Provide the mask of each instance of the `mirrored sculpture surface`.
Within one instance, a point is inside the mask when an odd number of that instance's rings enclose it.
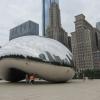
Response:
[[[33,73],[39,76],[39,77],[48,81],[57,82],[64,82],[70,80],[74,75],[73,64],[72,55],[70,51],[63,45],[57,41],[52,39],[40,37],[38,36],[24,36],[12,40],[5,46],[0,49],[0,77],[8,81],[15,82],[25,79],[26,72],[27,73]]]

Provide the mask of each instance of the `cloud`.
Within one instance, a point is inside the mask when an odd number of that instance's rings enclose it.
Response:
[[[75,27],[74,24],[74,19],[75,21],[74,16],[75,16],[82,13],[86,16],[86,20],[88,20],[90,24],[91,23],[94,27],[95,25],[95,23],[99,21],[100,21],[100,15],[99,11],[100,7],[100,0],[68,0],[70,1],[66,0],[60,0],[61,13],[62,15],[61,14],[62,19],[62,23],[63,27],[67,30],[66,31],[70,32],[69,33],[75,30],[74,27]]]
[[[9,30],[14,27],[28,20],[32,20],[40,24],[41,24],[41,19],[42,21],[41,14],[42,16],[41,11],[41,0],[35,0],[35,3],[34,0],[0,0],[0,41],[4,42],[7,41],[8,41],[9,37]]]
[[[4,42],[9,40],[9,30],[14,27],[28,20],[31,20],[36,22],[39,23],[40,27],[40,34],[42,34],[42,0],[0,0],[0,41]],[[75,16],[82,13],[86,15],[86,18],[94,27],[96,22],[100,21],[100,15],[99,11],[100,7],[100,0],[59,0],[60,2],[61,15],[62,23],[63,28],[69,33],[73,31],[74,31],[74,16]]]

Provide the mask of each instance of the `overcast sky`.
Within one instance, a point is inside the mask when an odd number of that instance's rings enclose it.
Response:
[[[42,33],[42,28],[41,30],[42,20],[42,0],[0,0],[0,45],[1,45],[7,42],[9,38],[9,30],[14,27],[28,20],[31,20],[36,22],[39,23],[40,27],[40,36]],[[65,30],[69,33],[73,31],[74,31],[74,16],[75,16],[82,13],[86,15],[86,19],[94,26],[95,26],[96,22],[100,21],[100,0],[59,0],[60,2],[61,15],[62,21],[62,25]]]

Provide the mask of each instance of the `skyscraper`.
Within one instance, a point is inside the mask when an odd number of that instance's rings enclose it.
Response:
[[[49,9],[52,3],[54,2],[59,5],[59,0],[43,0],[42,3],[42,12],[43,10],[42,15],[43,13],[42,18],[43,18],[42,21],[43,19],[42,25],[43,23],[42,27],[43,25],[42,29],[43,27],[42,31],[43,29],[43,36],[47,35],[46,34],[46,30],[48,26],[49,22]]]
[[[47,27],[45,36],[48,38],[51,38],[56,40],[60,42],[66,46],[67,47],[69,47],[68,42],[68,35],[66,31],[65,33],[65,31],[62,27],[61,22],[61,18],[59,4],[55,2],[52,2],[49,9],[49,22]]]
[[[96,27],[100,32],[100,22],[98,22],[96,23]]]
[[[11,40],[15,38],[22,37],[20,36],[34,35],[39,35],[39,24],[36,23],[32,21],[28,21],[23,23],[22,24],[15,27],[10,30],[10,33],[9,40]]]
[[[98,30],[95,28],[86,20],[84,15],[82,14],[75,16],[75,32],[72,33],[72,51],[74,60],[74,64],[76,68],[77,71],[80,71],[90,69],[100,69],[100,52],[98,39],[99,39],[98,37],[100,33],[99,30]]]

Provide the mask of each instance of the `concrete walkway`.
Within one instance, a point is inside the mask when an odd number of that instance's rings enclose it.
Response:
[[[0,100],[100,100],[100,80],[85,80],[87,81],[79,80],[73,80],[68,83],[56,84],[49,83],[45,81],[36,81],[34,85],[30,85],[25,83],[25,82],[16,83],[14,84],[3,81],[0,82]]]

